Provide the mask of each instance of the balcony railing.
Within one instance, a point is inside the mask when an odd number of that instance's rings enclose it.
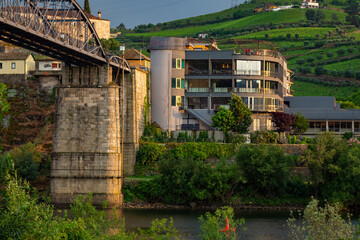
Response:
[[[258,88],[235,88],[234,87],[233,92],[237,93],[235,92],[240,93],[259,93],[260,91],[260,89]]]
[[[249,104],[248,106],[251,110],[258,111],[271,111],[269,112],[278,111],[282,111],[283,109],[283,107],[279,105],[265,105],[265,107],[264,109],[262,104]]]
[[[257,76],[261,75],[261,71],[253,70],[235,70],[234,73],[234,75],[247,75],[245,76],[257,75]]]
[[[232,70],[230,69],[213,69],[212,72],[213,75],[230,75],[232,74]]]
[[[217,92],[222,93],[232,92],[232,88],[230,87],[221,87],[217,88],[213,88],[213,92]]]
[[[186,75],[208,75],[209,73],[208,69],[187,69],[186,71]]]
[[[280,95],[282,94],[282,90],[280,89],[276,89],[264,88],[266,89],[261,89],[260,92],[263,93],[265,92],[265,94],[276,94]]]
[[[209,92],[209,88],[188,88],[187,92]]]

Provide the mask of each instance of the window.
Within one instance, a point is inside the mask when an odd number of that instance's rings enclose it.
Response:
[[[180,89],[184,89],[185,80],[180,78],[172,78],[171,87],[174,88]]]
[[[181,78],[176,78],[176,87],[177,89],[181,89]]]
[[[180,96],[172,96],[171,101],[171,105],[173,106],[177,106],[181,107],[182,105],[182,97]]]
[[[239,75],[261,75],[261,62],[259,61],[251,61],[241,60],[237,60],[236,67],[236,73]]]
[[[176,60],[176,68],[178,69],[182,69],[182,60],[178,58]]]
[[[15,69],[16,68],[16,64],[17,63],[13,62],[11,64],[11,69]]]
[[[0,69],[4,68],[3,67],[2,63],[0,63]]]

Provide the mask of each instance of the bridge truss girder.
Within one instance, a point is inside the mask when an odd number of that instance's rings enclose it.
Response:
[[[80,66],[87,65],[107,65],[117,68],[122,68],[123,61],[120,57],[105,53],[97,34],[89,19],[75,0],[1,0],[0,7],[0,40],[2,40],[27,49],[64,61],[66,63]],[[129,64],[124,60],[124,69],[129,70]]]

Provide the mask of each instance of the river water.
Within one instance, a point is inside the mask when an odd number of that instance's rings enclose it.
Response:
[[[200,224],[197,219],[206,212],[201,210],[179,209],[170,210],[168,209],[120,209],[120,216],[125,217],[125,225],[127,230],[135,230],[139,227],[149,227],[152,220],[165,218],[170,219],[171,216],[174,221],[174,225],[184,239],[194,240],[199,238],[198,236],[200,232]],[[245,226],[247,229],[244,234],[242,234],[241,239],[250,240],[278,240],[287,239],[287,233],[286,221],[289,216],[290,212],[286,211],[246,210],[238,210],[235,214],[236,218],[245,218]]]

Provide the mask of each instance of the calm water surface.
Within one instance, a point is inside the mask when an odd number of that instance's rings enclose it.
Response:
[[[184,239],[194,240],[197,239],[200,232],[200,225],[198,221],[199,216],[206,213],[206,211],[199,210],[177,209],[173,210],[165,209],[124,209],[119,210],[121,216],[125,217],[125,221],[126,229],[131,230],[135,230],[139,227],[149,227],[152,220],[172,217],[176,228],[180,232]],[[241,239],[252,240],[278,240],[287,239],[287,232],[286,221],[289,216],[289,211],[275,211],[253,210],[240,210],[236,212],[236,218],[245,218],[245,226],[247,230],[243,235]]]

